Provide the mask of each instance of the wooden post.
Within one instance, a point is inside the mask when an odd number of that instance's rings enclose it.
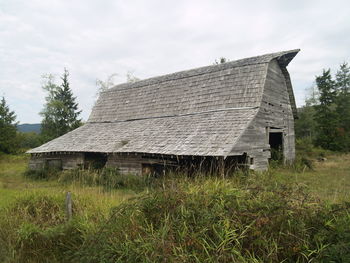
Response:
[[[224,157],[219,157],[219,174],[223,177],[221,178],[225,178],[225,161]]]
[[[72,201],[71,192],[67,192],[66,194],[66,198],[65,202],[66,210],[67,221],[70,221],[72,217]]]

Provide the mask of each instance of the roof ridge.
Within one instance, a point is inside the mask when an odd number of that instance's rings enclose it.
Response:
[[[280,58],[291,53],[292,57],[290,58],[286,58],[286,61],[283,61],[284,64],[288,64],[301,49],[292,49],[294,50],[283,51],[271,53],[245,58],[240,59],[220,64],[214,65],[210,65],[187,70],[180,71],[163,75],[152,77],[135,82],[131,83],[122,83],[115,86],[105,91],[100,92],[105,93],[132,88],[136,88],[150,85],[173,80],[202,75],[232,68],[269,63],[272,59],[276,58]]]

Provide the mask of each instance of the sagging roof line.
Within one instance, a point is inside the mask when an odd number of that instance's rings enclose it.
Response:
[[[123,120],[109,121],[89,122],[87,122],[91,124],[96,123],[118,123],[136,121],[142,120],[157,119],[168,118],[181,117],[197,115],[210,113],[226,111],[237,110],[257,109],[260,107],[255,106],[257,107],[238,107],[228,108],[218,109],[206,111],[197,112],[182,114],[173,115],[153,116],[148,117],[131,119]]]
[[[296,54],[298,50],[280,52],[217,65],[188,70],[148,79],[133,83],[121,84],[102,93],[95,105],[86,124],[37,148],[30,150],[29,153],[61,152],[102,152],[106,153],[117,152],[123,153],[142,152],[156,154],[205,156],[226,156],[236,154],[246,150],[242,145],[249,145],[244,140],[240,146],[239,141],[245,133],[249,133],[249,125],[255,117],[261,105],[269,63],[275,58],[281,68],[286,67],[288,63]],[[236,150],[231,154],[231,148]]]
[[[176,79],[185,79],[191,77],[199,76],[224,70],[231,68],[242,67],[242,65],[238,63],[251,59],[252,61],[244,63],[244,66],[259,65],[268,63],[273,59],[277,59],[283,65],[286,67],[292,59],[301,49],[294,49],[292,50],[285,51],[263,54],[265,55],[256,56],[230,61],[223,63],[215,65],[205,66],[187,70],[177,72],[149,78],[139,80],[133,83],[124,83],[118,84],[107,90],[100,92],[102,93],[106,93],[116,90],[114,89],[123,90],[133,88],[140,88],[152,84],[165,82],[170,81]],[[202,72],[193,73],[189,75],[179,76],[179,75],[190,72],[194,71],[199,70]],[[254,61],[254,59],[261,59],[265,57],[270,59],[259,61]],[[285,57],[289,54],[293,54],[291,58]],[[148,83],[153,82],[155,83]]]

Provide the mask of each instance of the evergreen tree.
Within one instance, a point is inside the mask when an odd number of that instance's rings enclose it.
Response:
[[[7,154],[11,153],[15,153],[18,150],[19,146],[17,135],[17,127],[16,116],[14,112],[10,110],[9,106],[8,106],[4,97],[3,96],[0,102],[0,152],[7,153]]]
[[[336,87],[339,93],[345,94],[349,94],[350,90],[350,68],[347,63],[344,62],[344,63],[340,65],[340,69],[337,71],[336,76]]]
[[[316,77],[316,83],[320,93],[319,98],[319,104],[315,106],[316,111],[315,118],[317,124],[318,132],[316,139],[316,145],[320,146],[326,149],[335,150],[339,150],[340,147],[337,141],[338,134],[336,129],[338,121],[336,111],[335,112],[336,90],[335,83],[332,78],[330,70],[323,70],[323,74]]]
[[[63,134],[74,129],[78,128],[82,123],[80,118],[79,120],[79,116],[81,112],[78,109],[78,103],[75,102],[76,98],[73,94],[70,88],[68,79],[69,73],[65,68],[64,73],[62,77],[62,83],[60,88],[55,99],[61,103],[61,107],[59,109],[59,115],[61,116],[59,120],[59,124],[61,128],[61,133]]]
[[[78,105],[75,101],[77,97],[74,97],[69,84],[68,78],[69,74],[68,70],[64,69],[64,73],[61,78],[63,83],[59,86],[54,83],[54,79],[52,75],[45,76],[46,82],[43,87],[48,93],[44,110],[40,113],[43,117],[42,124],[42,130],[41,130],[44,141],[50,140],[60,136],[78,127],[82,124],[79,118],[81,111],[78,111]]]
[[[347,63],[342,63],[340,67],[336,74],[336,88],[338,93],[336,103],[336,112],[338,116],[338,122],[337,129],[339,137],[338,139],[341,144],[341,150],[346,151],[350,151],[350,68]]]

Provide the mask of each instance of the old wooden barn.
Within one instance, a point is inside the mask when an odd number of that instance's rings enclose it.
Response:
[[[31,169],[40,169],[49,165],[66,169],[85,167],[91,165],[111,167],[118,167],[122,173],[144,174],[149,173],[162,173],[168,169],[216,171],[227,174],[239,164],[255,170],[264,170],[268,168],[271,151],[280,150],[285,161],[294,161],[295,154],[294,120],[297,114],[291,81],[286,67],[299,50],[292,50],[243,59],[235,61],[175,73],[131,83],[121,84],[101,93],[86,124],[81,127],[30,151],[31,157],[29,165]]]

